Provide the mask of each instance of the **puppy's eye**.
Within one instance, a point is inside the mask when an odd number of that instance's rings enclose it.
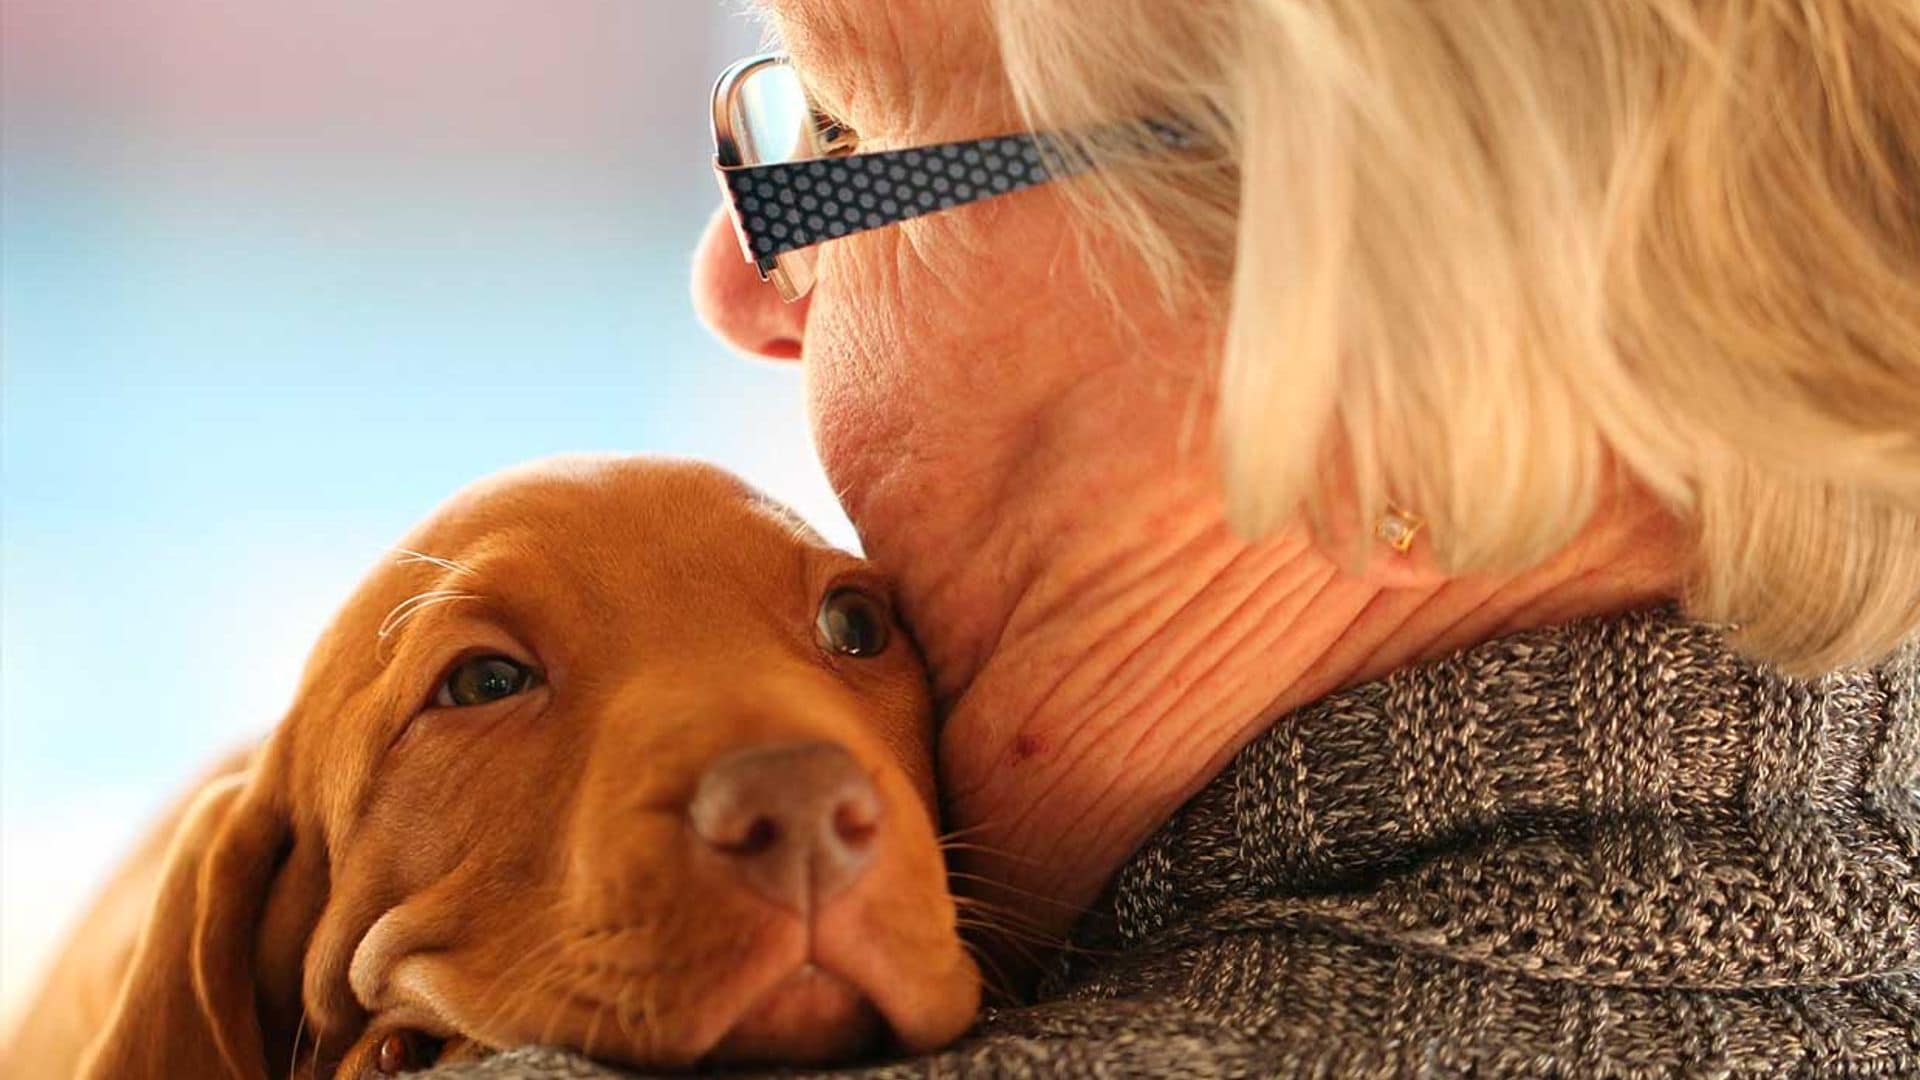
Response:
[[[832,590],[823,598],[816,619],[816,631],[822,647],[832,652],[853,657],[873,657],[885,651],[890,634],[886,612],[880,601],[862,589],[844,586]]]
[[[523,692],[533,686],[537,677],[532,669],[504,656],[495,654],[470,657],[462,661],[451,670],[437,690],[435,704],[442,707],[459,707],[485,704]]]
[[[440,1042],[418,1031],[403,1030],[389,1033],[380,1042],[375,1052],[373,1063],[378,1075],[396,1075],[425,1068],[434,1064],[440,1053]]]

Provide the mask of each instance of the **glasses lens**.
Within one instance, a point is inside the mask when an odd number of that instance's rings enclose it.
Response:
[[[769,63],[753,70],[742,83],[736,100],[742,136],[742,153],[746,164],[766,164],[800,160],[814,155],[812,143],[813,119],[804,90],[792,68],[784,63]]]
[[[783,61],[755,66],[739,84],[731,104],[735,138],[742,165],[774,164],[817,157],[822,155],[812,110],[797,74]],[[768,276],[786,299],[795,300],[812,288],[814,252],[811,248],[781,254]]]

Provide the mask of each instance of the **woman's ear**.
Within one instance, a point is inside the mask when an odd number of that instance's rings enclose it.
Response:
[[[1429,590],[1446,584],[1450,576],[1438,566],[1425,521],[1418,515],[1389,505],[1366,510],[1354,499],[1349,485],[1334,483],[1308,518],[1310,534],[1317,549],[1341,574],[1379,590]]]
[[[80,1074],[86,1077],[204,1077],[259,1078],[269,1075],[259,1010],[263,998],[255,974],[255,947],[262,910],[292,834],[283,791],[271,746],[253,771],[213,781],[198,797],[175,834],[157,894],[109,1020],[89,1052]]]

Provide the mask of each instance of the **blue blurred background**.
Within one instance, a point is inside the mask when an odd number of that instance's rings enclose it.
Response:
[[[738,6],[697,0],[0,0],[0,102],[4,102],[0,221],[0,491],[4,552],[0,588],[0,1008],[15,1007],[62,931],[142,825],[211,757],[275,723],[321,624],[388,544],[455,487],[500,466],[560,450],[663,450],[713,458],[793,504],[838,542],[852,543],[807,442],[797,371],[727,357],[693,321],[685,265],[715,198],[705,109],[712,75],[759,44],[762,31]]]

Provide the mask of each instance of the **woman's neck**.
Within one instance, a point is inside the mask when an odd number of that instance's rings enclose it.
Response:
[[[1231,535],[1211,498],[1160,485],[1150,512],[1122,516],[1112,503],[1047,501],[1046,517],[1000,516],[1027,527],[983,541],[903,583],[947,713],[940,746],[942,780],[960,880],[1021,927],[1050,939],[1061,937],[1132,851],[1274,719],[1334,690],[1514,631],[1657,602],[1678,595],[1681,543],[1672,519],[1645,500],[1621,500],[1601,512],[1570,546],[1543,566],[1511,578],[1445,578],[1388,588],[1369,575],[1344,574],[1298,530],[1250,544]]]

